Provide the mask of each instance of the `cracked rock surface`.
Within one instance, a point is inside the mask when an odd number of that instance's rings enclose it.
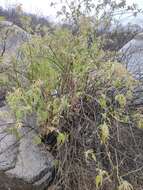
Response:
[[[34,144],[33,139],[37,134],[34,130],[27,127],[23,127],[20,131],[22,136],[18,141],[14,134],[10,134],[9,131],[10,127],[12,127],[14,120],[7,106],[2,106],[4,107],[0,107],[0,190],[42,190],[49,185],[52,179],[53,171],[53,157],[49,152],[45,151],[42,145],[38,145]]]
[[[143,49],[143,33],[138,33],[133,39],[123,46],[123,47],[119,52],[121,55],[120,61],[125,64],[128,70],[136,79],[143,80]]]

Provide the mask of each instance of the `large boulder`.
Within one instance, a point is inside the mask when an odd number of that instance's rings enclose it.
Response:
[[[138,79],[142,79],[143,77],[143,33],[140,33],[138,34],[122,48],[119,53],[120,53],[120,60],[124,65],[125,63],[126,67],[130,73],[132,73],[135,78]]]
[[[3,73],[9,71],[11,68],[13,62],[13,58],[16,60],[21,60],[22,58],[20,47],[22,47],[23,44],[27,42],[31,39],[31,35],[29,34],[21,28],[17,26],[10,22],[6,21],[0,21],[0,72],[0,78]],[[25,67],[23,64],[21,67],[21,69],[22,71]]]
[[[19,47],[25,42],[29,40],[30,35],[25,31],[19,27],[10,22],[6,21],[1,21],[0,24],[0,55],[2,56],[6,55],[7,56],[11,56],[9,55],[15,54],[18,48]]]
[[[1,82],[3,85],[3,81],[10,83],[10,82],[13,84],[15,80],[14,79],[11,75],[11,73],[14,73],[14,68],[15,62],[17,65],[17,60],[22,60],[22,53],[21,49],[22,45],[29,42],[31,38],[31,35],[29,34],[21,28],[17,26],[10,22],[6,21],[0,21],[0,92],[1,90]],[[24,63],[23,64],[19,64],[19,66],[18,71],[22,73],[25,69],[26,67]],[[23,85],[27,85],[27,81],[25,77],[22,75],[18,78],[22,81]]]
[[[54,172],[54,168],[53,159],[52,155],[47,151],[45,149],[42,144],[38,145],[39,144],[34,143],[34,139],[38,136],[34,128],[26,127],[26,126],[18,129],[21,136],[22,137],[18,138],[17,137],[12,129],[15,121],[7,106],[2,106],[0,109],[0,190],[7,190],[42,190],[46,187],[48,187],[52,180]]]

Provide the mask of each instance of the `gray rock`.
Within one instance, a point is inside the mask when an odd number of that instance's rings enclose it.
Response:
[[[53,158],[51,154],[44,149],[43,145],[37,145],[32,141],[37,135],[34,129],[27,127],[23,127],[19,129],[21,135],[21,139],[17,139],[15,135],[9,133],[9,129],[13,126],[15,121],[12,115],[9,110],[9,108],[5,106],[0,108],[0,189],[7,190],[11,189],[12,190],[32,190],[38,189],[36,190],[41,190],[48,186],[52,179],[54,166],[53,163]]]
[[[0,170],[6,170],[11,168],[14,167],[16,159],[18,149],[16,143],[16,138],[12,135],[7,132],[7,131],[10,125],[14,123],[14,121],[11,115],[9,114],[8,109],[7,107],[4,107],[0,108]]]
[[[5,104],[5,102],[6,90],[5,90],[0,87],[0,107],[3,107]]]
[[[52,159],[51,155],[47,152],[42,151],[38,146],[34,144],[33,140],[36,135],[33,131],[29,132],[26,132],[28,133],[24,135],[26,136],[20,140],[19,151],[16,164],[14,168],[6,172],[8,175],[9,173],[11,177],[12,176],[22,179],[23,179],[29,183],[33,183],[40,175],[45,175],[48,171],[48,173],[51,172],[49,166],[51,165]],[[38,172],[38,177],[37,175]]]
[[[134,87],[133,95],[133,99],[131,105],[138,107],[143,106],[143,86],[141,82],[135,89]]]
[[[22,46],[31,39],[31,35],[19,27],[10,22],[6,21],[0,21],[0,62],[1,62],[0,67],[0,81],[1,79],[1,74],[3,79],[5,75],[6,80],[7,80],[12,83],[13,86],[14,82],[14,74],[13,76],[9,75],[16,72],[13,69],[13,64],[17,63],[17,61],[21,61],[22,63],[22,65],[21,63],[16,66],[16,70],[22,75],[19,75],[19,79],[22,83],[23,85],[27,85],[27,80],[24,76],[24,74],[26,67],[25,65],[28,64],[22,62],[23,58],[22,56],[24,56],[21,49]]]
[[[130,41],[121,49],[119,53],[120,53],[120,61],[125,64],[129,72],[133,74],[133,76],[137,79],[142,79],[143,77],[143,33],[138,33],[140,34],[136,35],[134,39]]]
[[[4,50],[5,52],[3,53],[7,55],[8,57],[9,55],[10,54],[15,54],[15,52],[18,48],[19,46],[20,48],[21,44],[27,41],[28,41],[30,35],[25,31],[19,27],[10,22],[6,21],[1,21],[0,24],[0,56]]]

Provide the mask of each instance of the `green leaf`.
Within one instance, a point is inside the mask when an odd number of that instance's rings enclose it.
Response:
[[[133,115],[133,118],[135,122],[136,123],[138,128],[143,129],[143,114],[139,113],[137,113]]]
[[[37,145],[41,144],[42,143],[41,139],[38,135],[33,138],[33,143]]]
[[[141,118],[137,121],[138,124],[138,128],[143,129],[143,118]]]
[[[97,190],[100,186],[102,186],[103,181],[103,177],[101,175],[97,175],[95,180],[96,182],[96,186]]]
[[[106,108],[106,97],[103,93],[99,100],[99,105],[100,103],[101,108]]]
[[[97,189],[102,186],[103,182],[105,176],[108,176],[109,177],[108,173],[104,170],[100,169],[97,170],[99,170],[99,174],[97,175],[95,179],[96,185],[96,187]]]
[[[121,107],[125,107],[126,103],[126,98],[123,94],[119,94],[115,96],[115,100],[119,103]]]
[[[69,105],[68,100],[69,99],[65,96],[63,96],[61,100],[61,102],[60,109],[63,110],[67,109]]]
[[[89,149],[91,150],[87,150],[85,153],[85,156],[86,160],[90,159],[90,158],[94,160],[95,161],[96,161],[96,157],[94,151],[95,150]]]
[[[98,127],[100,127],[101,137],[101,141],[103,144],[107,144],[106,143],[109,138],[110,133],[109,135],[109,129],[108,125],[104,122],[103,124]]]
[[[67,139],[67,135],[63,133],[61,133],[59,132],[57,137],[57,141],[58,145],[60,145],[64,144],[66,139]]]
[[[15,115],[17,120],[21,120],[23,116],[23,112],[19,109],[18,108],[16,112],[15,113]]]
[[[54,163],[55,168],[58,168],[60,164],[60,161],[56,159],[55,158]]]
[[[126,180],[122,180],[120,186],[119,184],[118,190],[134,190],[133,186],[127,181]]]

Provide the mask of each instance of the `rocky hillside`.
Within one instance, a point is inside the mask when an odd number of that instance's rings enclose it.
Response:
[[[97,41],[91,43],[89,48],[87,41],[87,35],[90,30],[85,27],[86,18],[83,26],[82,24],[78,35],[74,35],[70,30],[58,27],[53,32],[43,36],[33,35],[33,36],[11,22],[5,21],[0,22],[0,55],[1,59],[0,70],[0,80],[2,81],[0,87],[0,189],[7,190],[47,190],[51,184],[54,190],[119,190],[132,190],[133,186],[137,190],[142,190],[143,184],[143,117],[142,113],[143,99],[142,100],[143,89],[138,77],[142,75],[142,33],[138,34],[134,39],[129,42],[119,51],[121,63],[112,62],[112,52],[104,51]],[[124,66],[126,63],[127,69]]]

